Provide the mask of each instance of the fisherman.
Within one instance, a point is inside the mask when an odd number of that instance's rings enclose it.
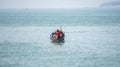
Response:
[[[58,39],[57,38],[54,32],[53,31],[51,35],[50,35],[52,40]]]
[[[64,35],[62,30],[60,30],[60,37],[64,37],[62,36]]]
[[[55,34],[58,38],[60,36],[60,32],[58,28],[57,31],[56,30]]]
[[[55,36],[55,33],[53,31],[50,36],[53,37],[54,34]]]

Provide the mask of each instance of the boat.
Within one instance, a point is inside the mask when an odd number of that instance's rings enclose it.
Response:
[[[61,36],[58,36],[54,33],[56,32],[52,32],[50,36],[51,41],[57,43],[57,42],[60,43],[64,43],[65,41],[65,33],[62,32],[60,35]]]

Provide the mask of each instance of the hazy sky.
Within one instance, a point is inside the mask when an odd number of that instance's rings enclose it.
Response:
[[[102,3],[106,3],[113,2],[113,3],[116,2],[120,2],[120,0],[0,0],[0,8],[79,8],[94,7],[99,7]],[[119,6],[120,6],[120,4],[116,5]]]

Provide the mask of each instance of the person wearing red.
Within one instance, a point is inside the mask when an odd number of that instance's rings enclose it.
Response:
[[[55,33],[57,37],[60,36],[60,32],[57,28],[57,31]]]

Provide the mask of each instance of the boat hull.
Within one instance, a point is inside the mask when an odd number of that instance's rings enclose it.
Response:
[[[56,38],[52,37],[50,38],[52,42],[59,42],[64,43],[65,42],[64,37]]]

